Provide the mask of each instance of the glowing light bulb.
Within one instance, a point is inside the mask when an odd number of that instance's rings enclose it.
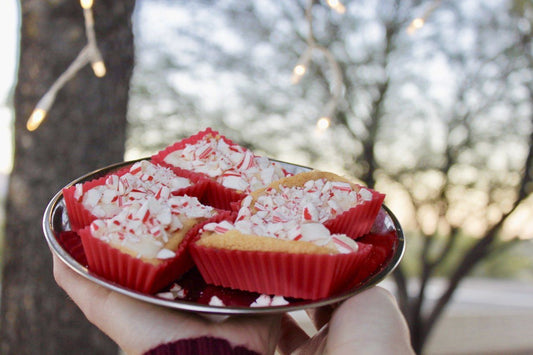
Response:
[[[327,4],[334,10],[341,14],[344,14],[346,11],[346,9],[344,5],[338,0],[327,0]]]
[[[306,66],[302,64],[299,64],[294,67],[293,72],[292,78],[291,80],[293,84],[295,84],[299,82],[300,80],[305,74],[307,70]]]
[[[301,76],[305,75],[306,69],[305,65],[300,65],[302,64],[295,66],[294,71],[293,69],[294,74]]]
[[[93,0],[80,0],[81,7],[84,9],[91,9],[93,5]]]
[[[106,75],[106,68],[104,62],[101,60],[91,63],[92,68],[95,75],[100,78]]]
[[[44,120],[47,114],[47,111],[43,109],[39,108],[36,108],[32,113],[30,117],[27,122],[26,127],[29,131],[33,131],[37,129]]]
[[[422,18],[415,18],[410,24],[407,29],[408,34],[412,34],[417,30],[423,27],[425,23],[425,20]]]
[[[321,132],[325,131],[330,127],[331,121],[329,117],[322,117],[318,119],[316,125],[317,130]]]

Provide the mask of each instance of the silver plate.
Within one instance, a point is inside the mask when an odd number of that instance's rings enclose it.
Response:
[[[45,211],[42,224],[45,238],[53,253],[70,268],[80,275],[97,284],[124,295],[152,304],[170,308],[206,314],[221,315],[252,315],[281,313],[318,307],[338,303],[380,282],[396,268],[403,256],[405,248],[404,236],[399,222],[390,210],[383,204],[381,212],[383,219],[375,232],[395,232],[397,239],[395,243],[393,253],[385,263],[381,265],[377,272],[360,284],[339,294],[323,299],[310,301],[304,300],[290,300],[290,304],[283,306],[251,307],[247,305],[227,306],[213,306],[199,302],[176,299],[171,300],[149,294],[141,293],[114,283],[93,273],[85,266],[81,264],[63,247],[58,239],[61,233],[69,230],[69,223],[62,192],[60,190],[50,201]],[[130,161],[111,165],[87,174],[71,182],[67,186],[97,178],[134,162]],[[296,173],[311,170],[306,167],[280,162],[289,173]],[[236,297],[242,291],[230,290],[226,297]]]

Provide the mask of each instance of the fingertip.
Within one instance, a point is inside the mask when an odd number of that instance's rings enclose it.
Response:
[[[368,349],[367,354],[386,354],[395,349],[395,353],[402,354],[411,354],[410,339],[408,327],[404,317],[399,308],[395,298],[389,291],[381,287],[376,286],[362,292],[346,300],[335,312],[330,323],[330,332],[329,337],[331,342],[327,345],[347,347],[351,350],[358,349]]]
[[[396,299],[392,293],[388,290],[382,287],[378,286],[374,286],[346,300],[339,308],[347,308],[347,306],[353,305],[355,306],[361,304],[364,306],[369,306],[371,310],[373,306],[377,309],[383,309],[384,306],[386,310],[391,309],[389,308],[399,309]]]

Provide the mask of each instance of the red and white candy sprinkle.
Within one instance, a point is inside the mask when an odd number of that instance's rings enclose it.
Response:
[[[226,305],[224,303],[219,297],[215,296],[212,296],[209,302],[209,305],[212,306],[217,306],[221,307]]]
[[[148,161],[142,160],[132,165],[127,173],[119,177],[118,175],[109,175],[103,185],[99,185],[85,192],[84,193],[82,184],[77,184],[75,188],[75,198],[82,202],[83,206],[97,218],[109,218],[114,216],[124,207],[135,203],[139,200],[144,199],[147,194],[155,196],[158,199],[168,199],[172,193],[186,187],[191,185],[190,179],[176,176],[170,169],[154,165]]]
[[[208,175],[226,187],[247,193],[266,186],[272,182],[285,176],[283,169],[279,163],[272,162],[267,158],[256,155],[246,148],[234,144],[230,145],[225,140],[220,137],[215,137],[207,135],[193,144],[187,144],[183,149],[174,151],[167,155],[164,160],[167,163],[180,168],[202,173]]]
[[[112,218],[94,220],[90,227],[93,236],[120,247],[124,247],[136,253],[138,257],[165,259],[172,258],[176,255],[174,251],[164,248],[172,233],[178,232],[183,226],[184,220],[195,218],[208,218],[214,215],[215,211],[212,207],[202,205],[196,197],[182,196],[171,196],[165,200],[150,194],[144,194],[144,198],[135,200],[125,206]]]
[[[251,305],[250,303],[250,307],[261,307],[278,306],[282,306],[287,305],[290,303],[282,296],[270,296],[265,294],[261,294]]]
[[[325,179],[309,180],[301,187],[287,187],[282,185],[278,189],[266,189],[264,193],[258,196],[252,207],[252,196],[247,196],[242,202],[238,216],[234,224],[227,222],[205,226],[203,230],[209,230],[218,233],[223,233],[231,229],[236,229],[242,233],[271,237],[286,240],[298,240],[311,242],[317,245],[334,247],[339,253],[357,252],[357,243],[345,235],[333,234],[322,224],[368,199],[367,193],[371,195],[369,191],[363,188],[358,191],[354,190],[350,184],[342,182],[332,182]]]

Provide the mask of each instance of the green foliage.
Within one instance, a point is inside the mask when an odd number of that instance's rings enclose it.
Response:
[[[501,252],[496,252],[484,260],[474,271],[473,275],[476,276],[496,278],[515,279],[527,282],[533,282],[533,241],[529,240],[523,240],[512,246],[512,247]]]
[[[521,240],[509,248],[496,245],[494,252],[490,254],[475,268],[470,276],[490,278],[502,278],[520,280],[533,281],[533,241],[529,240]],[[412,232],[406,232],[407,247],[405,255],[402,261],[402,267],[408,277],[415,277],[421,274],[421,262],[420,253],[422,246],[422,238],[419,234]],[[435,277],[445,277],[449,276],[465,253],[479,239],[468,235],[462,235],[458,238],[457,243],[446,259],[435,270]],[[446,243],[445,237],[441,236],[435,236],[434,250],[440,250]]]

